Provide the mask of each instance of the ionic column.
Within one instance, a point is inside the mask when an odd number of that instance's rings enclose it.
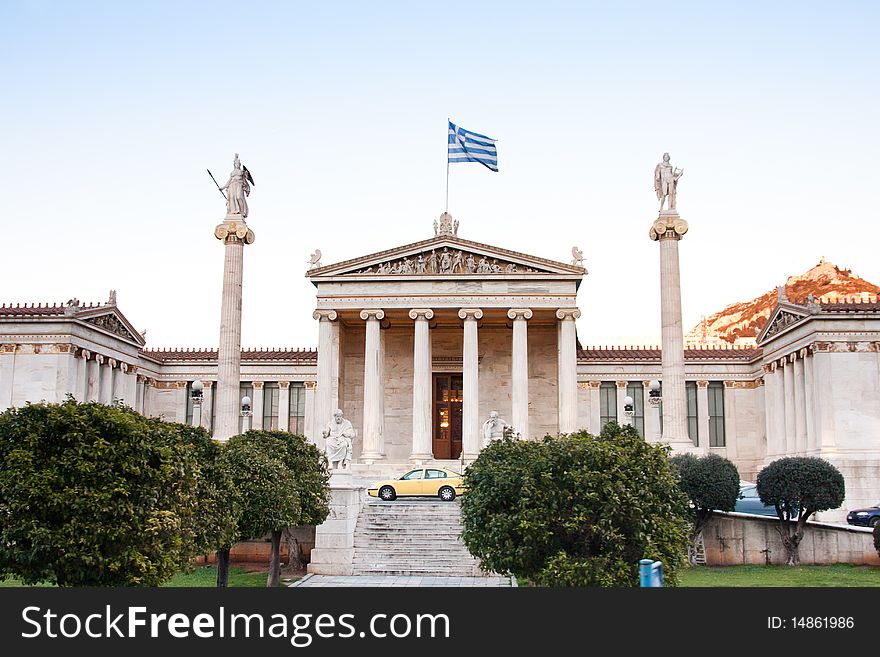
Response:
[[[177,389],[176,410],[176,422],[183,424],[186,424],[186,417],[188,401],[187,396],[189,393],[187,381],[176,381],[173,386]]]
[[[796,443],[794,377],[793,366],[787,358],[781,358],[779,362],[783,370],[784,409],[785,427],[785,441],[784,443],[785,455],[795,455]]]
[[[104,357],[99,354],[95,354],[93,360],[89,361],[88,376],[88,394],[87,398],[89,402],[98,402],[101,398],[101,372],[100,368],[104,361]]]
[[[479,366],[478,343],[478,322],[483,316],[483,310],[476,308],[463,308],[458,311],[459,318],[463,320],[463,392],[462,415],[463,452],[465,460],[471,460],[476,458],[481,448],[480,429],[478,373]]]
[[[308,441],[314,444],[316,442],[315,403],[316,396],[315,394],[317,385],[315,381],[304,381],[305,396],[304,421],[304,435]]]
[[[734,381],[724,381],[724,405],[725,437],[727,452],[726,457],[732,460],[736,458],[738,450],[737,429],[736,398],[736,387]]]
[[[661,211],[658,219],[653,223],[649,236],[660,244],[660,273],[663,409],[663,441],[671,445],[674,452],[695,451],[687,430],[687,414],[680,279],[678,243],[689,228],[687,222],[681,219],[675,210]]]
[[[772,415],[773,423],[773,455],[780,456],[785,453],[785,438],[786,432],[784,378],[782,368],[778,360],[771,364],[772,396],[771,404],[773,411]]]
[[[619,380],[615,382],[617,390],[616,391],[616,413],[620,424],[623,426],[630,424],[630,420],[624,411],[624,400],[627,394],[628,381],[623,381]]]
[[[145,400],[145,377],[137,373],[136,378],[136,405],[135,410],[144,415],[146,415]]]
[[[253,391],[251,425],[252,429],[256,430],[263,429],[264,389],[264,382],[260,381],[252,381]]]
[[[816,438],[816,447],[819,451],[836,449],[836,442],[834,418],[833,398],[831,394],[822,394],[824,390],[830,393],[831,383],[831,363],[833,343],[827,342],[816,342],[809,346],[812,352],[814,388],[813,393],[815,403],[814,410]]]
[[[600,396],[601,381],[589,381],[590,419],[590,425],[589,432],[594,435],[598,435],[601,431],[601,419]]]
[[[528,364],[527,320],[532,319],[533,313],[531,309],[509,309],[507,315],[513,322],[512,351],[512,407],[511,420],[514,431],[518,433],[521,439],[529,439],[529,421]]]
[[[333,324],[338,316],[336,311],[319,309],[313,312],[313,318],[319,321],[319,338],[317,372],[317,384],[315,400],[315,420],[313,425],[315,432],[314,437],[319,447],[323,449],[324,443],[322,435],[323,427],[330,419],[333,412],[338,406],[338,400],[332,395],[335,388],[333,380],[334,364]]]
[[[82,403],[89,401],[89,360],[91,353],[85,349],[80,349],[79,352],[77,376],[77,387],[76,398]]]
[[[106,366],[102,373],[101,394],[103,403],[108,404],[112,404],[114,400],[114,395],[117,389],[116,373],[118,362],[112,358],[107,358]]]
[[[431,341],[429,329],[429,320],[433,318],[434,312],[430,309],[411,309],[408,316],[415,321],[414,328],[413,428],[413,443],[411,459],[415,461],[422,461],[432,458],[432,401],[431,397],[432,383],[431,378],[432,374]]]
[[[210,432],[212,429],[213,405],[213,382],[203,380],[203,392],[202,409],[201,426]]]
[[[118,369],[114,372],[113,381],[113,386],[115,398],[121,403],[125,405],[131,406],[133,402],[130,398],[129,391],[129,378],[129,365],[123,362],[119,362]]]
[[[645,441],[655,443],[660,441],[661,435],[659,417],[659,412],[651,402],[650,391],[650,380],[642,381],[644,406],[643,412],[644,414],[644,425]]]
[[[576,308],[557,309],[556,316],[559,321],[558,346],[558,427],[560,433],[570,433],[577,430],[578,415],[577,410],[577,365],[576,326],[575,322],[581,315],[580,311]]]
[[[708,451],[709,445],[709,423],[708,400],[708,386],[709,382],[705,380],[699,380],[696,382],[697,388],[697,407],[698,429],[698,438],[697,443],[700,447],[702,451]]]
[[[813,452],[816,448],[815,411],[814,383],[813,363],[813,359],[810,355],[810,350],[806,348],[800,350],[799,355],[803,361],[804,367],[804,394],[805,416],[806,450],[808,454]]]
[[[805,397],[805,390],[804,361],[796,353],[792,353],[789,358],[794,367],[794,384],[795,438],[795,453],[801,456],[805,454],[807,449],[806,426],[806,419],[807,411]]]
[[[363,393],[363,430],[361,460],[369,464],[382,457],[384,425],[384,383],[382,379],[382,357],[380,329],[380,322],[386,317],[382,309],[365,309],[360,312],[360,318],[365,321],[364,382]]]
[[[289,427],[290,385],[290,381],[279,381],[279,392],[278,429],[281,431],[289,431]]]

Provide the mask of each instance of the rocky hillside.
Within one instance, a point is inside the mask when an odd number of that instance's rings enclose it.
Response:
[[[777,299],[777,290],[774,289],[750,301],[731,304],[719,312],[706,317],[685,336],[686,344],[694,346],[717,346],[725,344],[751,344],[768,319]],[[879,287],[855,275],[848,269],[841,269],[823,258],[818,264],[802,275],[789,277],[785,287],[787,298],[794,303],[803,303],[808,295],[812,294],[821,302],[841,301],[858,297],[862,300],[876,300],[880,291]]]

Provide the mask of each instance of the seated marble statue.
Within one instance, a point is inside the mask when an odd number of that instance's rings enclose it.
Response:
[[[323,431],[323,436],[326,441],[325,448],[328,460],[332,469],[348,470],[350,466],[352,457],[352,439],[357,435],[350,421],[344,418],[342,410],[337,409]]]
[[[504,438],[504,431],[509,425],[502,419],[498,416],[498,412],[493,410],[489,413],[489,417],[484,423],[482,428],[483,446],[487,446],[492,441]]]

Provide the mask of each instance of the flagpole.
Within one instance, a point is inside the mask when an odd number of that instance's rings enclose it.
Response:
[[[447,156],[447,160],[446,183],[446,197],[445,212],[448,213],[449,186],[449,161]]]

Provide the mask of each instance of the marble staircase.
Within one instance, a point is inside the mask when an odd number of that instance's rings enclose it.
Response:
[[[392,502],[384,502],[370,498],[363,506],[358,518],[354,538],[353,575],[412,575],[457,577],[487,575],[480,569],[478,561],[470,555],[460,538],[461,527],[459,502],[443,502],[433,499],[396,500]]]

